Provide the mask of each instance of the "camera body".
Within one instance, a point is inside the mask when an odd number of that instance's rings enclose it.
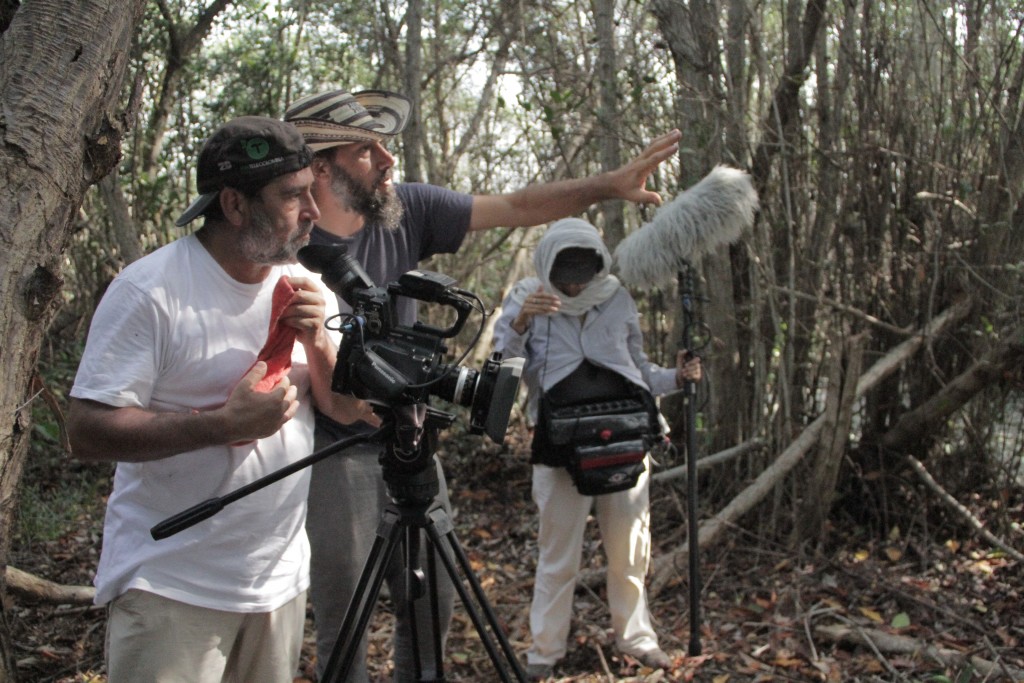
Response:
[[[524,359],[502,359],[499,353],[493,353],[480,370],[443,362],[449,352],[445,342],[460,332],[475,305],[470,295],[455,287],[457,281],[443,274],[421,270],[410,271],[383,287],[376,286],[344,246],[309,245],[299,250],[298,260],[310,270],[320,273],[325,284],[353,308],[354,322],[342,326],[343,335],[332,380],[332,390],[389,407],[425,403],[433,396],[470,409],[470,432],[477,434],[485,433],[500,444],[507,430],[509,414],[518,390]],[[410,326],[398,323],[397,297],[406,297],[447,307],[454,311],[455,319],[448,328],[440,328],[418,322]]]
[[[332,382],[332,388],[335,392],[350,394],[367,400],[388,403],[423,403],[446,375],[457,370],[441,362],[448,350],[444,340],[458,334],[472,308],[472,302],[450,290],[455,281],[446,276],[426,271],[411,271],[401,276],[398,282],[382,287],[356,288],[351,291],[351,301],[346,299],[360,323],[360,329],[344,334]],[[440,329],[418,322],[411,326],[399,325],[396,302],[399,295],[446,305],[456,311],[457,318],[450,328]]]

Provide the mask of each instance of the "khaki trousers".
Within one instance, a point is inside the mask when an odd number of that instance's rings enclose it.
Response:
[[[141,590],[129,590],[111,602],[107,626],[106,651],[109,683],[291,683],[298,667],[303,636],[306,601],[305,592],[276,610],[264,613],[236,613],[193,606]]]
[[[554,664],[566,655],[575,588],[580,567],[583,541],[588,518],[592,510],[598,522],[607,562],[607,598],[617,646],[622,653],[638,656],[658,648],[658,640],[649,614],[645,585],[651,550],[649,523],[649,477],[650,461],[634,488],[615,493],[591,497],[579,495],[566,468],[533,465],[532,493],[539,510],[538,559],[530,617],[532,644],[527,653],[528,664]]]

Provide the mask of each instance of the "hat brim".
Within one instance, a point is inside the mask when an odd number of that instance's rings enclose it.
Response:
[[[176,226],[181,227],[186,225],[203,213],[208,206],[219,196],[219,190],[212,192],[203,194],[197,197],[183,213],[178,218],[175,222]]]
[[[306,120],[294,120],[292,122],[302,135],[308,147],[315,152],[337,146],[365,142],[383,142],[392,139],[398,133],[385,134],[354,127],[320,121]]]

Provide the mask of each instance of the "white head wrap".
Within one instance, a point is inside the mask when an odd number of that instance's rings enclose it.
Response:
[[[622,285],[610,272],[612,257],[595,227],[588,222],[577,218],[564,218],[550,225],[539,242],[534,255],[534,265],[538,276],[519,281],[512,290],[511,297],[521,305],[527,296],[543,285],[545,291],[556,294],[561,300],[560,314],[581,315],[611,297]],[[550,272],[558,253],[567,248],[579,248],[592,249],[601,256],[603,265],[596,275],[576,297],[569,297],[555,288],[550,281]]]

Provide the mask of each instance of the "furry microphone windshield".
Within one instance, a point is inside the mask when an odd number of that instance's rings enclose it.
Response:
[[[748,173],[722,165],[716,167],[698,183],[658,209],[652,221],[626,237],[615,250],[620,277],[629,285],[643,288],[657,287],[676,276],[682,261],[712,252],[718,247],[736,241],[744,230],[752,226],[760,202]]]

